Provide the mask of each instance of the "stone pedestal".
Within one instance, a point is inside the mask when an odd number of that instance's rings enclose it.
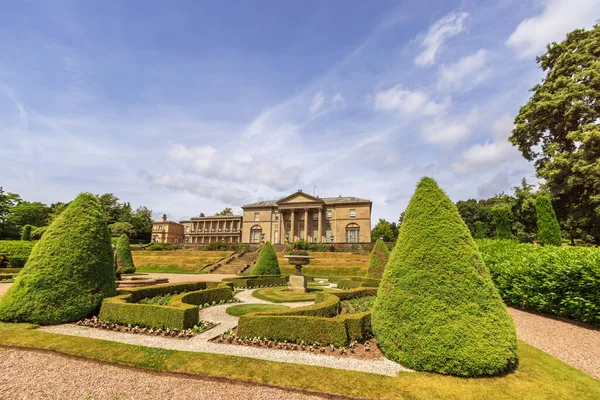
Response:
[[[289,291],[302,292],[308,292],[307,282],[307,278],[305,276],[301,275],[290,275],[289,278],[288,289]]]

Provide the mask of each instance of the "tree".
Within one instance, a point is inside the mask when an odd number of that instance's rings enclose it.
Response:
[[[220,213],[215,213],[215,216],[224,216],[232,213],[232,208],[228,207],[219,212]]]
[[[30,241],[31,239],[32,228],[36,228],[31,225],[27,224],[28,225],[23,226],[21,234],[21,240],[24,241]]]
[[[35,226],[46,226],[50,221],[50,208],[43,203],[37,202],[20,201],[15,206],[10,209],[10,213],[8,217],[17,227],[22,227],[28,224]]]
[[[391,223],[384,219],[380,218],[378,222],[375,226],[371,231],[371,241],[375,242],[381,238],[382,238],[384,242],[394,242],[397,238],[398,232],[398,228],[396,223]]]
[[[76,321],[98,310],[103,298],[116,295],[114,275],[114,258],[105,216],[97,199],[92,194],[82,193],[74,199],[58,218],[54,220],[43,237],[36,243],[24,268],[18,275],[14,284],[0,300],[0,320],[27,322],[39,324],[55,324]]]
[[[461,217],[469,229],[472,235],[476,234],[475,233],[475,222],[480,216],[480,204],[474,199],[469,199],[465,201],[459,201],[455,204]]]
[[[600,244],[600,76],[600,49],[600,25],[595,25],[591,30],[579,29],[570,32],[563,42],[549,44],[546,52],[537,58],[537,62],[546,75],[540,84],[535,85],[532,89],[533,94],[529,100],[520,110],[515,120],[515,124],[510,141],[517,146],[527,160],[534,161],[537,175],[545,180],[543,186],[554,200],[554,207],[559,220],[568,223],[568,229],[575,230],[580,229],[583,233],[591,236],[596,244]]]
[[[520,186],[514,187],[514,201],[512,207],[512,213],[514,217],[514,228],[517,239],[521,242],[532,242],[536,239],[537,231],[535,203],[536,193],[533,189],[534,185],[528,184],[525,178],[523,178]]]
[[[516,337],[515,326],[487,271],[478,248],[453,203],[431,178],[422,178],[408,205],[397,243],[391,254],[381,282],[372,315],[372,327],[379,345],[387,358],[413,369],[461,376],[496,375],[516,365]]]
[[[151,237],[152,227],[152,210],[151,210],[144,206],[141,206],[136,209],[133,214],[130,222],[134,228],[134,232],[133,237],[137,239],[141,239],[149,242]]]
[[[475,231],[474,238],[477,239],[482,239],[485,237],[484,232],[483,223],[480,221],[475,221],[474,225],[475,227]]]
[[[252,272],[253,274],[258,275],[277,275],[281,274],[276,253],[271,243],[267,241],[263,246],[261,250],[257,261]]]
[[[375,244],[370,254],[369,265],[367,273],[367,278],[380,279],[383,275],[388,259],[389,255],[389,251],[383,240],[378,239]]]
[[[550,245],[557,246],[561,246],[562,242],[559,224],[552,206],[551,199],[547,196],[538,196],[536,200],[536,204],[538,235],[538,240],[542,246]]]
[[[10,220],[9,215],[11,209],[17,204],[22,201],[19,195],[12,193],[4,191],[2,187],[0,187],[0,239],[5,239],[18,237],[19,232],[18,228],[14,224],[14,222]]]
[[[130,223],[126,222],[118,222],[111,224],[108,226],[112,236],[120,236],[124,234],[128,236],[133,235],[135,234],[135,230],[134,226]]]
[[[513,238],[511,226],[512,224],[512,211],[510,205],[506,204],[494,206],[491,210],[493,216],[496,229],[496,237],[499,239],[511,239]]]
[[[130,248],[130,242],[128,237],[124,232],[119,238],[116,245],[116,254],[117,274],[131,274],[135,272],[135,268]]]

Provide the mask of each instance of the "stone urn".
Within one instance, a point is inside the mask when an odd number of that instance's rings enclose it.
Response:
[[[296,270],[295,274],[289,277],[288,290],[293,291],[304,292],[308,292],[307,282],[307,278],[302,274],[302,266],[309,264],[310,260],[315,257],[307,255],[301,255],[289,254],[284,256],[290,264],[295,266]]]

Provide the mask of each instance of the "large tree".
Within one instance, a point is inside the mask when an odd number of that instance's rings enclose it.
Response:
[[[384,219],[380,218],[378,222],[375,226],[371,231],[371,241],[374,242],[381,238],[385,242],[393,242],[397,239],[398,233],[398,227],[395,222],[390,222]]]
[[[525,158],[534,162],[538,176],[544,179],[544,186],[552,197],[555,210],[565,229],[574,230],[580,229],[592,238],[596,244],[600,243],[600,25],[595,25],[592,30],[578,29],[568,34],[563,42],[549,44],[546,52],[536,59],[546,75],[540,84],[535,85],[532,89],[533,94],[529,100],[520,110],[515,120],[515,126],[510,141],[519,148]]]

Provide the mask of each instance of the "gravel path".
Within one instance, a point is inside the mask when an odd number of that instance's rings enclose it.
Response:
[[[326,397],[264,386],[231,381],[184,377],[150,372],[78,359],[54,353],[15,349],[0,349],[0,399],[70,399],[74,400],[157,399],[289,399],[320,399]]]
[[[517,328],[517,335],[519,339],[556,357],[568,364],[587,373],[596,379],[600,379],[600,331],[577,324],[522,311],[509,307],[509,311],[512,316]]]
[[[7,291],[10,286],[12,286],[12,283],[0,283],[0,296],[2,296]]]

